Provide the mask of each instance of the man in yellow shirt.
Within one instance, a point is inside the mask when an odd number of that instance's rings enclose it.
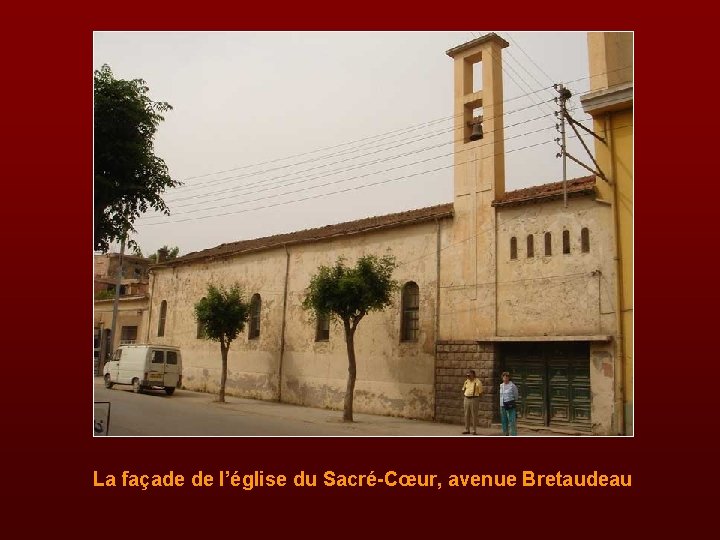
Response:
[[[465,430],[462,434],[470,434],[470,421],[472,416],[472,425],[473,435],[477,435],[477,420],[479,409],[479,398],[482,391],[482,384],[476,377],[475,370],[468,370],[466,374],[467,378],[463,385],[464,404]]]

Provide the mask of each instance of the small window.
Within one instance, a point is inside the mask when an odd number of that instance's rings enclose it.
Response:
[[[534,257],[534,236],[532,235],[528,235],[527,238],[527,258],[531,258]]]
[[[590,247],[589,228],[581,228],[581,251],[586,253],[590,251]]]
[[[404,285],[402,292],[402,321],[401,336],[403,341],[417,341],[419,332],[419,288],[417,284],[413,282],[409,282]]]
[[[563,254],[569,254],[570,252],[570,234],[568,230],[564,230],[563,233]]]
[[[120,344],[125,345],[134,344],[137,339],[137,326],[122,326],[121,331]]]
[[[112,358],[114,362],[115,361],[119,361],[121,358],[122,351],[121,349],[117,349],[114,353]]]
[[[159,319],[158,326],[157,336],[160,337],[164,336],[166,316],[167,310],[167,301],[163,300],[161,303]]]
[[[153,353],[152,363],[160,363],[160,364],[164,363],[164,351],[156,350]]]
[[[177,352],[173,351],[167,351],[166,356],[166,358],[167,364],[172,365],[176,365],[177,363]]]
[[[545,256],[551,256],[552,254],[552,241],[551,234],[550,232],[546,232],[544,236],[544,244]]]
[[[513,236],[510,240],[510,258],[513,259],[517,259],[517,238]]]
[[[249,339],[257,339],[260,335],[260,324],[261,302],[261,298],[259,294],[254,294],[251,299],[250,312]]]
[[[323,314],[317,316],[316,333],[315,341],[329,341],[330,325],[330,319],[329,315],[321,315]]]

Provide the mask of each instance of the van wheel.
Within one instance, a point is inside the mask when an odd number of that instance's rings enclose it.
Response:
[[[173,395],[175,388],[173,387],[165,387],[164,389],[167,395]]]
[[[111,378],[109,373],[104,376],[104,383],[105,387],[109,389],[113,387],[113,383],[111,382]]]
[[[133,392],[138,393],[142,393],[142,388],[140,384],[139,378],[135,378],[132,380]]]

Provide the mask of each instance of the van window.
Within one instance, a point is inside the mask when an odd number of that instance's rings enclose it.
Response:
[[[167,364],[173,364],[173,365],[177,364],[177,353],[174,351],[167,351],[166,355],[167,357]]]
[[[119,361],[121,358],[122,349],[118,349],[114,352],[113,356],[113,360],[115,361]]]
[[[153,351],[153,356],[152,363],[163,363],[164,361],[163,355],[163,351],[159,351],[155,350],[157,351]]]

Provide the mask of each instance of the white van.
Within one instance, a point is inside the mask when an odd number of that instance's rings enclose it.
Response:
[[[114,352],[113,359],[104,366],[103,374],[106,388],[111,388],[115,384],[132,384],[134,392],[139,393],[146,389],[154,387],[163,388],[168,395],[172,395],[176,387],[180,386],[182,378],[182,366],[180,350],[176,347],[161,345],[129,345],[121,346]]]

